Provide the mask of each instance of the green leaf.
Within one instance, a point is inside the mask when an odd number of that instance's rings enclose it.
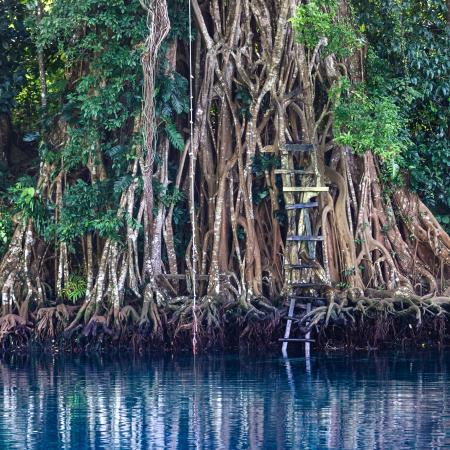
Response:
[[[164,129],[169,141],[173,147],[180,151],[184,150],[185,143],[181,133],[178,132],[175,126],[172,122],[168,121],[166,121]]]

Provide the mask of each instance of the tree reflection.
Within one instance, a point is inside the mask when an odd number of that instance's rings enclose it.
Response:
[[[203,357],[194,362],[189,358],[143,360],[90,358],[73,359],[36,357],[23,359],[14,358],[0,362],[1,379],[0,400],[0,440],[3,448],[36,449],[40,448],[175,449],[199,448],[203,449],[374,448],[441,448],[450,446],[450,418],[448,403],[450,385],[447,357],[431,355],[410,359],[404,355],[372,356],[357,357],[318,357],[312,360],[311,371],[305,371],[305,361],[300,358],[287,362],[281,359],[215,358]]]

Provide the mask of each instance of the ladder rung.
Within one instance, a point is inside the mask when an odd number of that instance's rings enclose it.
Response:
[[[315,340],[314,339],[298,338],[279,338],[278,340],[281,342],[315,342]]]
[[[328,192],[329,188],[330,187],[324,186],[319,186],[313,187],[315,186],[307,187],[301,187],[283,186],[283,191],[286,192],[306,192],[304,193],[313,192]]]
[[[287,237],[287,241],[323,241],[325,237],[321,236],[311,236],[303,235],[305,236],[292,235],[294,236],[289,236]]]
[[[301,203],[285,205],[285,209],[287,210],[300,209],[313,208],[318,207],[318,202],[310,202],[308,203]]]
[[[293,296],[289,296],[289,298],[293,298],[297,301],[309,302],[316,301],[326,301],[328,300],[324,297],[320,297],[304,296],[299,296],[291,295]]]
[[[295,169],[275,169],[274,172],[276,174],[296,174],[311,175],[315,175],[315,173],[313,170]]]
[[[306,283],[296,282],[298,283],[293,283],[290,285],[294,288],[309,289],[323,289],[330,286],[327,286],[329,285],[318,283]]]
[[[314,151],[314,145],[312,144],[307,144],[291,143],[287,143],[283,146],[286,151],[297,152],[307,152]]]
[[[316,265],[312,263],[301,263],[299,264],[287,264],[285,265],[285,269],[297,270],[306,269],[316,268]]]

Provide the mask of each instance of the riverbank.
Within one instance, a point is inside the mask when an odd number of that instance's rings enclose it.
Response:
[[[159,315],[160,320],[157,328],[149,322],[122,321],[119,327],[112,316],[95,315],[85,323],[81,321],[73,326],[75,318],[80,313],[78,308],[61,304],[53,307],[40,309],[26,319],[18,315],[8,314],[0,318],[0,349],[2,353],[26,353],[37,348],[44,352],[101,353],[130,352],[136,354],[155,352],[172,353],[191,351],[193,335],[193,320],[177,321],[166,312]],[[332,304],[315,308],[309,316],[302,314],[292,327],[291,337],[302,337],[309,330],[314,341],[312,351],[337,350],[412,348],[446,347],[450,345],[450,331],[448,313],[444,309],[438,313],[431,310],[429,306],[422,305],[412,308],[411,303],[404,300],[401,308],[386,310],[389,303],[378,301],[363,309],[359,301],[350,312],[350,306],[337,308]],[[209,320],[209,316],[198,315],[196,339],[198,352],[241,350],[256,352],[279,351],[279,339],[283,336],[286,322],[287,307],[281,306],[265,312],[248,311],[244,314],[238,308],[216,311],[216,322]],[[297,353],[302,351],[302,344],[291,343],[289,350]]]

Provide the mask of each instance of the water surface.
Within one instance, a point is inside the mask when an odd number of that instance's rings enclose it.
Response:
[[[405,449],[450,448],[450,354],[423,353],[413,356],[402,354],[337,356],[315,356],[308,362],[303,358],[294,358],[286,361],[279,357],[219,356],[161,358],[121,358],[31,357],[0,361],[0,449],[315,449]]]

